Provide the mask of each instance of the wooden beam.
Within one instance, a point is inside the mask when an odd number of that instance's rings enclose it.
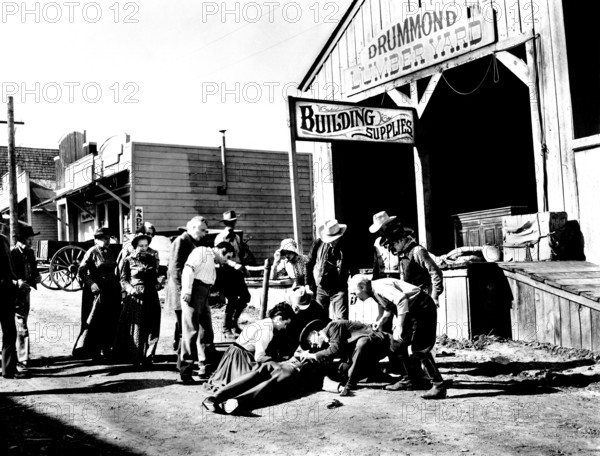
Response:
[[[387,93],[394,102],[400,107],[413,107],[411,98],[403,93],[399,89],[395,88],[387,92]]]
[[[50,216],[54,218],[61,223],[66,226],[69,226],[68,222],[64,221],[52,212],[47,210],[42,207],[37,208],[41,210],[45,213]]]
[[[417,109],[418,117],[421,118],[428,103],[435,90],[436,87],[442,76],[442,72],[434,74],[431,78],[423,95],[419,101],[417,106],[414,107]],[[411,86],[411,93],[412,91],[412,84]],[[415,85],[415,91],[416,89],[416,83]]]
[[[95,184],[115,199],[121,204],[130,209],[130,204],[125,201],[109,189],[102,184],[98,182]]]
[[[495,54],[497,59],[526,85],[530,83],[529,69],[526,62],[507,51],[501,51]]]
[[[86,213],[92,217],[95,217],[95,214],[92,213],[86,209],[76,203],[72,200],[70,200],[70,203],[74,205],[82,211]]]

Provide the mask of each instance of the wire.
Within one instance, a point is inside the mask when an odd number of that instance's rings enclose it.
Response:
[[[456,93],[465,96],[470,95],[474,93],[481,87],[488,75],[489,71],[493,63],[494,71],[494,83],[499,82],[499,74],[495,54],[492,54],[491,58],[485,73],[482,79],[474,89],[468,92],[462,92],[454,88],[449,82],[446,78],[444,72],[442,72],[442,77],[450,89]]]

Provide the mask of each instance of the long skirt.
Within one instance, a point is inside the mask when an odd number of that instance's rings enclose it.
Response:
[[[204,385],[204,388],[208,391],[214,392],[238,378],[255,369],[257,364],[252,353],[248,351],[239,345],[234,343],[228,349],[223,356],[214,373]]]
[[[125,296],[117,330],[114,352],[114,360],[131,363],[135,365],[151,363],[155,354],[159,338],[161,315],[160,303],[156,289],[152,287],[146,287],[141,296]]]
[[[87,286],[83,289],[82,300],[82,313],[81,330],[73,349],[73,356],[79,358],[91,358],[99,356],[101,351],[106,356],[110,355],[117,327],[120,309],[121,291],[119,282],[115,281],[99,284],[101,292],[94,295]]]

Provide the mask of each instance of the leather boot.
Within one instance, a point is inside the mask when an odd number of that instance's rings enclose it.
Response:
[[[431,389],[421,396],[422,398],[427,400],[430,399],[445,399],[447,396],[447,390],[445,386],[444,382],[433,382],[432,385],[433,385]]]

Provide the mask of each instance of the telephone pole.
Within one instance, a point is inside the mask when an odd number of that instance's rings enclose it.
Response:
[[[0,121],[0,123],[8,123],[8,181],[10,226],[11,240],[12,244],[16,244],[16,239],[18,227],[18,198],[17,193],[16,170],[15,134],[14,125],[15,125],[14,116],[13,96],[8,96],[8,114],[7,121]],[[15,122],[18,124],[23,124],[23,122]]]

